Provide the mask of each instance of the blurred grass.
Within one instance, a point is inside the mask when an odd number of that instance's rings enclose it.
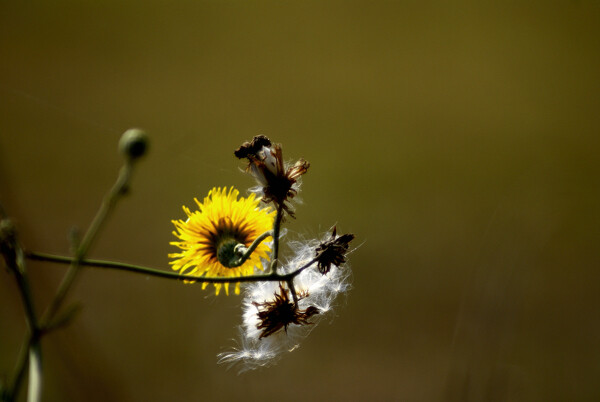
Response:
[[[242,189],[253,185],[231,153],[242,142],[261,132],[284,145],[285,158],[305,157],[312,165],[304,180],[297,220],[289,222],[289,237],[319,235],[335,223],[342,232],[355,232],[360,246],[351,257],[355,288],[332,325],[320,325],[295,353],[284,357],[277,368],[241,376],[216,364],[215,354],[232,345],[239,319],[238,299],[217,299],[196,287],[112,272],[90,271],[83,275],[72,298],[83,302],[84,311],[73,326],[44,340],[47,400],[267,400],[284,397],[290,400],[594,400],[600,398],[598,273],[600,232],[598,147],[600,70],[600,8],[591,1],[510,3],[494,5],[403,2],[126,2],[88,2],[0,2],[0,200],[18,222],[25,246],[42,251],[68,253],[67,234],[72,225],[87,226],[121,163],[115,148],[121,131],[133,126],[144,127],[152,137],[151,152],[135,174],[132,194],[117,208],[92,256],[167,268],[172,220],[182,216],[181,207],[215,186],[234,185]],[[10,371],[24,330],[18,298],[7,272],[0,281],[0,374]],[[31,263],[39,305],[46,304],[64,269]]]

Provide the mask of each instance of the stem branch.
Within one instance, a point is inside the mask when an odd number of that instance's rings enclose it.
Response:
[[[1,220],[0,225],[0,250],[4,257],[7,266],[14,275],[24,308],[28,332],[18,357],[13,374],[7,387],[1,391],[2,400],[12,401],[16,399],[29,362],[36,363],[35,375],[37,379],[36,386],[30,389],[28,401],[38,401],[40,396],[42,375],[41,366],[41,352],[39,342],[41,331],[34,305],[33,299],[25,265],[25,257],[23,249],[17,239],[16,229],[10,219],[4,217],[4,212],[0,209]]]
[[[244,282],[267,281],[288,281],[296,276],[316,262],[316,258],[289,274],[281,274],[273,273],[266,275],[252,275],[236,277],[202,277],[180,274],[176,272],[167,271],[131,264],[101,260],[83,259],[78,263],[82,266],[119,270],[168,279],[197,281],[201,282],[216,283],[229,283]],[[75,258],[36,252],[27,252],[25,257],[34,260],[52,262],[62,264],[72,264]]]
[[[118,177],[115,183],[109,192],[105,197],[99,209],[90,226],[86,232],[81,242],[76,249],[74,258],[70,260],[70,267],[63,279],[55,295],[42,320],[42,327],[50,325],[53,319],[60,308],[73,284],[80,270],[81,264],[90,249],[92,244],[106,219],[114,208],[118,199],[126,192],[128,187],[133,165],[131,160],[127,160],[125,164],[121,169]]]
[[[283,217],[283,205],[279,205],[277,208],[277,212],[273,230],[273,257],[271,265],[271,273],[276,275],[277,269],[279,249],[280,228]]]
[[[236,261],[235,266],[241,266],[251,255],[258,246],[267,238],[273,236],[273,231],[267,231],[256,238],[252,244],[247,249],[246,248],[238,261]],[[242,246],[241,243],[240,246]]]

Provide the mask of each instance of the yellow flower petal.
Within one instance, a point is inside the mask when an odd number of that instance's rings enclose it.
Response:
[[[270,248],[263,241],[246,261],[238,267],[227,267],[220,262],[217,256],[219,246],[223,240],[232,239],[249,247],[257,237],[272,229],[275,216],[275,212],[268,208],[258,208],[259,201],[253,193],[247,198],[238,199],[239,191],[231,187],[228,192],[226,188],[213,188],[201,203],[198,199],[194,199],[198,207],[198,211],[192,211],[184,205],[183,210],[187,216],[187,220],[172,220],[176,230],[172,233],[180,240],[169,243],[181,249],[180,253],[170,253],[168,257],[176,259],[171,262],[172,269],[181,273],[201,277],[236,277],[252,275],[255,267],[262,270],[261,258],[269,260]],[[215,293],[219,294],[224,284],[225,293],[229,295],[229,283],[214,283]],[[235,285],[235,294],[239,294],[239,282],[232,281]],[[201,287],[205,289],[208,283],[204,282]]]

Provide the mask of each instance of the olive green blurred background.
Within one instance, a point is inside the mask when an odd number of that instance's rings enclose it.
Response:
[[[0,2],[0,201],[18,224],[24,245],[33,250],[69,254],[68,234],[73,225],[85,230],[122,163],[116,149],[120,133],[131,127],[144,127],[152,139],[150,154],[137,167],[130,196],[121,202],[93,250],[92,257],[167,268],[173,219],[183,218],[182,205],[205,195],[212,186],[236,186],[243,191],[254,184],[232,150],[259,133],[283,144],[286,159],[306,158],[312,165],[304,180],[296,220],[288,222],[288,239],[320,236],[333,225],[357,236],[352,256],[353,290],[337,309],[333,323],[322,322],[295,352],[283,357],[276,367],[242,374],[217,364],[216,354],[234,345],[240,318],[239,297],[217,297],[199,287],[125,273],[90,270],[83,273],[70,299],[82,303],[83,310],[72,325],[43,339],[45,401],[290,400],[511,401],[600,400],[600,250],[600,166],[600,3],[581,1],[500,2],[490,5],[451,2],[199,1]],[[0,374],[11,372],[25,329],[22,308],[12,277],[4,269],[0,274]],[[48,303],[65,267],[31,262],[29,268],[39,311]]]

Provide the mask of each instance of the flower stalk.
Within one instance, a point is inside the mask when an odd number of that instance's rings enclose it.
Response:
[[[2,210],[2,244],[1,251],[9,268],[15,275],[25,310],[28,332],[19,355],[13,376],[9,386],[0,392],[3,401],[11,401],[16,400],[25,372],[29,366],[28,402],[36,402],[41,399],[43,382],[42,359],[40,340],[42,336],[63,325],[73,316],[76,309],[71,308],[64,314],[58,314],[80,271],[81,263],[85,258],[105,221],[113,210],[119,198],[128,192],[131,175],[134,163],[146,152],[148,142],[145,133],[137,128],[126,131],[122,136],[118,145],[126,160],[115,183],[104,199],[97,213],[82,240],[75,248],[75,256],[69,261],[70,267],[61,282],[43,317],[38,319],[33,306],[33,301],[24,262],[25,254],[22,248],[17,242],[14,228],[10,229],[9,219],[4,219],[4,214]]]
[[[274,224],[273,233],[273,240],[274,238],[273,246],[273,250],[272,261],[270,271],[273,275],[277,273],[277,267],[279,256],[279,246],[280,228],[283,218],[283,204],[277,207],[277,212]]]
[[[99,268],[122,271],[160,278],[182,281],[182,280],[197,281],[222,284],[232,282],[232,279],[227,277],[211,277],[207,276],[201,277],[153,268],[139,265],[110,261],[91,259],[84,259],[79,262],[81,266],[93,268]],[[314,259],[292,272],[284,274],[273,273],[242,276],[233,279],[237,282],[255,282],[259,281],[274,282],[286,282],[314,264],[318,260]],[[75,261],[73,257],[60,256],[46,253],[27,251],[25,257],[31,260],[70,265]]]
[[[16,363],[14,373],[7,387],[0,390],[0,396],[2,400],[11,401],[16,399],[28,365],[30,369],[30,378],[38,379],[38,381],[29,381],[29,401],[39,401],[41,394],[41,351],[39,343],[42,332],[35,310],[33,299],[25,265],[23,249],[18,241],[15,227],[10,219],[5,218],[3,209],[0,209],[0,214],[2,218],[0,222],[0,250],[3,256],[7,267],[14,275],[25,312],[25,319],[28,330]]]
[[[76,247],[75,256],[71,261],[69,269],[65,275],[50,305],[46,311],[42,320],[42,327],[52,325],[52,321],[55,317],[63,303],[75,280],[80,271],[81,262],[88,253],[101,228],[108,217],[114,209],[119,198],[123,196],[128,190],[130,180],[133,167],[133,159],[129,159],[121,169],[118,177],[115,183],[109,192],[105,197],[100,207],[89,228],[78,246]]]
[[[267,231],[255,239],[253,243],[247,248],[239,243],[236,247],[235,252],[239,254],[239,258],[235,262],[234,266],[238,266],[243,264],[251,255],[258,246],[265,240],[269,237],[273,237],[273,231]]]
[[[336,295],[349,289],[347,271],[339,269],[345,263],[352,234],[337,236],[335,228],[329,237],[320,242],[313,242],[301,248],[296,257],[289,261],[280,259],[281,226],[285,215],[295,217],[290,203],[299,190],[299,180],[311,165],[302,158],[290,166],[283,162],[281,144],[273,144],[266,136],[258,136],[235,151],[236,157],[248,159],[247,169],[259,183],[258,199],[255,194],[239,199],[239,190],[213,187],[203,202],[196,200],[198,211],[183,207],[188,220],[176,220],[174,235],[179,239],[170,243],[179,248],[179,252],[170,254],[172,271],[125,263],[91,259],[87,257],[104,224],[121,198],[128,193],[134,165],[147,150],[148,142],[145,133],[137,128],[124,132],[118,147],[126,158],[116,181],[104,198],[97,213],[81,241],[73,235],[73,257],[68,257],[26,250],[18,243],[15,228],[0,209],[0,250],[10,271],[14,274],[24,308],[28,331],[10,381],[6,386],[0,385],[0,397],[3,402],[16,400],[27,369],[29,367],[28,402],[37,402],[41,399],[43,378],[40,339],[48,333],[68,323],[78,310],[78,304],[68,308],[62,307],[83,267],[117,270],[189,283],[200,282],[203,288],[213,283],[217,296],[222,286],[228,295],[228,285],[235,284],[235,294],[240,293],[240,283],[247,283],[244,304],[243,342],[246,346],[237,352],[221,354],[220,362],[235,362],[241,360],[250,365],[262,366],[282,350],[295,350],[287,334],[312,324],[331,309],[331,302]],[[42,318],[37,316],[25,267],[25,259],[70,265]],[[259,201],[273,206],[259,208]],[[286,339],[283,347],[276,342]]]

